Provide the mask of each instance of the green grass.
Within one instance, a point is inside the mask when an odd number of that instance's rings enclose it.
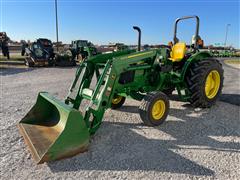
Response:
[[[0,55],[0,62],[3,61],[24,61],[25,57],[20,55],[11,55],[10,53],[10,59],[9,60],[5,57],[2,55]]]
[[[240,58],[238,59],[231,60],[227,60],[223,61],[226,63],[233,64],[240,64]]]

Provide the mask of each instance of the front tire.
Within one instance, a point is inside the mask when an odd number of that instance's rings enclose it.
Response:
[[[193,63],[190,67],[186,75],[186,81],[188,88],[190,92],[190,97],[189,102],[195,107],[199,107],[204,108],[211,107],[216,101],[220,95],[222,90],[224,77],[223,76],[223,72],[224,72],[221,64],[218,60],[214,59],[204,59]]]
[[[121,107],[124,103],[126,99],[125,97],[117,95],[115,95],[112,100],[111,108],[113,109],[117,109]]]
[[[29,67],[34,67],[34,63],[29,61],[28,59],[25,59],[25,65]]]
[[[169,101],[168,96],[161,92],[152,92],[148,94],[143,98],[143,99],[140,106],[139,107],[139,113],[141,118],[145,125],[150,126],[157,126],[162,124],[166,119],[168,115],[169,109]]]

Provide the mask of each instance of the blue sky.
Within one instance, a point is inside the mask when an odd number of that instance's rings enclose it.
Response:
[[[178,17],[189,15],[198,15],[200,18],[200,35],[206,44],[223,43],[225,38],[226,24],[230,24],[227,44],[232,45],[239,48],[239,0],[175,0],[171,1],[165,0],[143,0],[139,1],[135,0],[118,0],[114,1],[106,0],[58,0],[59,22],[59,40],[68,43],[76,39],[87,39],[96,44],[107,44],[110,42],[122,42],[128,44],[136,44],[136,34],[132,29],[132,25],[137,25],[141,27],[143,35],[142,38],[143,44],[159,44],[166,43],[172,40],[174,20]],[[1,14],[0,30],[7,32],[11,39],[15,40],[26,39],[34,40],[39,37],[46,37],[55,40],[55,25],[54,0],[0,0],[0,16]],[[189,20],[180,24],[179,29],[179,38],[189,43],[194,32],[194,21]]]

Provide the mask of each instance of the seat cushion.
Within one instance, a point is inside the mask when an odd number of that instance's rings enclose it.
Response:
[[[186,51],[186,43],[183,43],[179,42],[181,43],[176,43],[173,47],[171,53],[171,58],[168,58],[174,62],[177,61],[181,61],[185,55]]]

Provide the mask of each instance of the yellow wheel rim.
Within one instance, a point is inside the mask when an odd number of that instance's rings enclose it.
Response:
[[[117,96],[112,99],[112,104],[119,104],[121,101],[123,97],[121,96]]]
[[[215,97],[217,95],[220,85],[220,75],[218,71],[214,70],[212,71],[208,74],[208,75],[206,79],[205,86],[205,93],[207,97],[207,98],[211,99]]]
[[[160,120],[163,116],[165,112],[166,108],[165,104],[163,100],[159,100],[155,102],[152,108],[152,116],[154,120]]]

